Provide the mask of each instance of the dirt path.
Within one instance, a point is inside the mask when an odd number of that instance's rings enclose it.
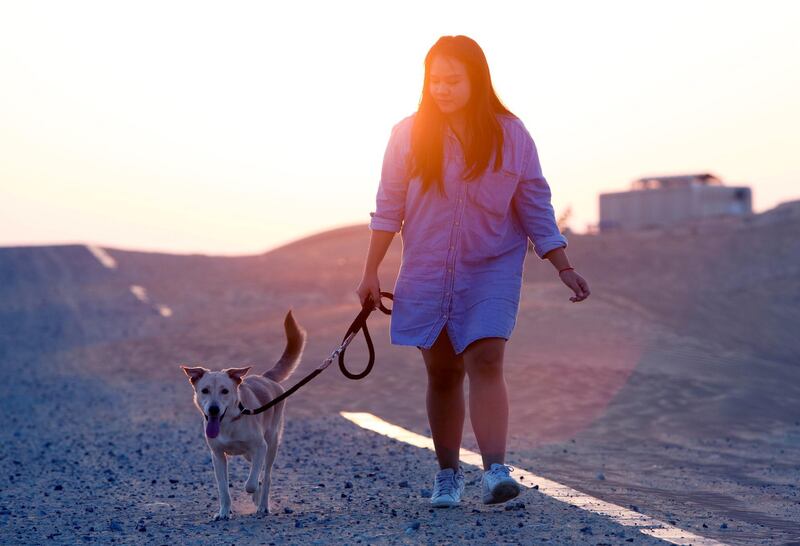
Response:
[[[468,488],[462,507],[450,510],[431,510],[426,502],[435,468],[431,453],[364,430],[333,414],[312,419],[294,417],[290,404],[285,437],[273,472],[272,515],[258,518],[243,486],[248,468],[244,459],[234,458],[230,470],[235,517],[229,522],[210,522],[217,505],[212,466],[202,435],[202,419],[190,402],[190,388],[181,382],[140,381],[127,383],[125,388],[73,373],[63,355],[44,360],[20,356],[2,366],[20,376],[20,381],[0,385],[9,425],[2,429],[0,530],[4,544],[74,544],[81,543],[164,544],[368,544],[401,543],[457,544],[664,544],[657,540],[529,490],[509,505],[489,507],[479,503],[479,471],[467,468]]]

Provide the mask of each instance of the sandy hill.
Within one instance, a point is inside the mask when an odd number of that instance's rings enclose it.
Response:
[[[309,329],[314,358],[322,359],[334,346],[358,309],[355,293],[369,239],[367,226],[357,225],[324,232],[259,255],[232,257],[165,254],[106,249],[116,266],[109,269],[85,246],[0,248],[0,347],[22,343],[41,348],[116,340],[133,343],[146,338],[155,353],[147,369],[158,375],[162,359],[214,359],[258,358],[265,365],[282,346],[281,318],[290,307]],[[518,325],[510,346],[529,363],[547,359],[547,353],[579,363],[587,354],[625,361],[643,349],[636,348],[661,331],[691,339],[717,357],[734,354],[795,367],[800,359],[800,342],[793,326],[800,321],[800,200],[745,219],[721,219],[669,230],[570,236],[570,260],[590,283],[594,295],[583,305],[568,304],[569,290],[559,282],[550,264],[530,253],[526,265],[525,284]],[[375,314],[370,321],[382,353],[416,361],[415,350],[388,345],[388,318]],[[382,289],[391,291],[401,258],[401,239],[397,236],[381,267]],[[597,344],[589,354],[581,339]],[[160,316],[159,308],[168,307],[171,316]],[[628,349],[633,352],[623,357],[613,351]],[[158,353],[160,346],[170,347],[165,354]],[[632,361],[623,367],[632,369],[638,364]],[[360,349],[353,349],[354,362]]]
[[[130,291],[130,283],[99,262],[84,245],[65,245],[67,246],[0,248],[0,350],[27,347],[40,351],[61,347],[87,344],[99,341],[132,337],[143,333],[142,323],[150,314]]]

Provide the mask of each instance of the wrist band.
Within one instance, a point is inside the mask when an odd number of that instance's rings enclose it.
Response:
[[[558,271],[559,273],[570,270],[574,270],[574,268],[572,267],[569,267],[562,269]]]

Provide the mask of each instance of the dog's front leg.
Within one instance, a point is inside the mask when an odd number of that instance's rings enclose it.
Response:
[[[213,520],[227,520],[230,516],[230,511],[231,499],[229,489],[227,459],[226,454],[222,451],[212,450],[212,458],[219,494],[220,507],[218,515]]]
[[[269,514],[269,500],[271,480],[271,470],[277,453],[279,440],[277,435],[273,435],[273,436],[268,443],[266,453],[265,462],[264,479],[262,485],[261,496],[257,512],[260,513]]]
[[[245,489],[249,493],[254,493],[257,491],[259,484],[259,479],[264,462],[267,450],[266,442],[263,439],[257,446],[255,450],[251,455],[251,466]]]

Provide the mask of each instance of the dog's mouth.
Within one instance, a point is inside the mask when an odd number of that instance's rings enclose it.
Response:
[[[218,436],[220,428],[220,424],[224,417],[227,412],[227,407],[223,413],[223,414],[214,416],[204,415],[207,421],[206,430],[206,436],[209,438],[215,438]]]

